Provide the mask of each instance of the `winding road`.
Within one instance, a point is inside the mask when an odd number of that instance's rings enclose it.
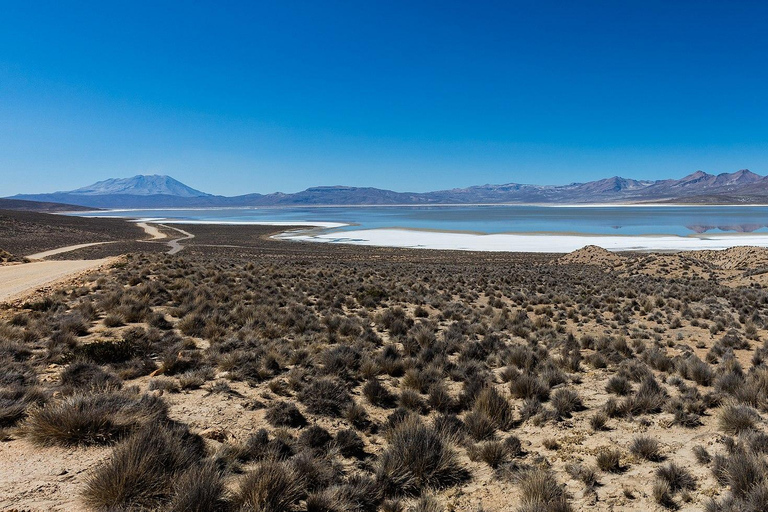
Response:
[[[28,255],[26,259],[33,260],[27,263],[6,265],[0,266],[0,303],[20,298],[43,287],[57,283],[73,277],[79,274],[94,270],[114,261],[115,257],[92,260],[69,260],[39,261],[51,256],[93,246],[114,243],[113,241],[72,245]],[[181,242],[194,238],[193,234],[175,227],[160,225],[165,228],[174,230],[184,236],[170,240],[166,243],[169,248],[166,254],[173,255],[181,251],[184,247]],[[145,223],[137,223],[150,238],[138,241],[154,241],[168,238],[168,235],[156,226]]]

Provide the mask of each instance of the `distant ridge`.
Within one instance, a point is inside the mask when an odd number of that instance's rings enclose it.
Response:
[[[768,178],[745,169],[732,173],[710,174],[699,170],[679,179],[654,180],[637,180],[616,176],[595,181],[557,186],[510,183],[495,185],[491,184],[421,193],[398,192],[368,187],[328,186],[313,187],[296,193],[249,194],[231,197],[211,195],[192,188],[168,176],[153,175],[104,180],[88,186],[65,192],[17,195],[13,199],[72,204],[100,208],[222,207],[285,206],[405,205],[483,204],[559,204],[674,203],[705,204],[768,204]]]

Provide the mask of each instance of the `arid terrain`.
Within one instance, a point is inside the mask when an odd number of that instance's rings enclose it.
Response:
[[[656,510],[759,511],[768,509],[768,437],[764,415],[768,410],[768,249],[750,248],[675,254],[612,254],[592,246],[568,255],[489,253],[370,248],[270,240],[277,227],[174,225],[194,238],[160,227],[183,248],[171,256],[169,242],[122,221],[56,227],[56,239],[36,240],[28,223],[45,227],[44,218],[19,216],[0,222],[0,244],[11,260],[69,244],[110,241],[50,256],[55,259],[88,260],[111,257],[110,264],[3,305],[0,320],[0,510],[339,511],[480,511]]]

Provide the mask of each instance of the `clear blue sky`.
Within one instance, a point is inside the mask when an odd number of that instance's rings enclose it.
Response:
[[[682,176],[693,171],[724,172],[745,168],[768,175],[768,3],[760,1],[572,1],[426,2],[374,1],[165,2],[159,1],[29,2],[0,0],[0,195],[72,189],[101,179],[151,173],[168,174],[194,187],[217,194],[300,190],[310,186],[340,184],[420,191],[488,183],[566,183],[617,175],[650,179]]]

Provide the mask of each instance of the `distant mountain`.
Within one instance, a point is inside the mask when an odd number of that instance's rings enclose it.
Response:
[[[162,175],[139,175],[129,178],[109,179],[65,193],[75,195],[101,196],[106,195],[136,195],[140,196],[165,195],[179,197],[206,197],[211,195],[192,188],[168,176]]]
[[[102,208],[221,207],[343,205],[505,204],[538,203],[542,204],[629,203],[652,203],[743,204],[768,203],[768,178],[746,170],[731,173],[709,174],[699,170],[683,178],[651,181],[630,179],[617,176],[590,182],[555,186],[510,183],[498,185],[491,184],[421,193],[398,192],[367,187],[327,186],[315,187],[296,193],[249,194],[231,197],[211,195],[191,188],[168,176],[138,176],[122,179],[109,179],[73,191],[12,196],[16,199],[62,203]]]

